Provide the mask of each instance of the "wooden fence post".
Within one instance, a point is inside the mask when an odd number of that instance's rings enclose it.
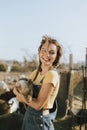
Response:
[[[69,56],[69,70],[72,70],[73,66],[73,55],[71,53]]]

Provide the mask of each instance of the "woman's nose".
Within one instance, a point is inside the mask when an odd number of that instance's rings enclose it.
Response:
[[[47,51],[46,51],[46,56],[50,57],[49,56],[49,52]]]

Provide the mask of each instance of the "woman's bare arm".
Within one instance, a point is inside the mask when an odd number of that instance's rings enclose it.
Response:
[[[27,101],[22,94],[19,93],[15,87],[13,91],[16,96],[17,100],[20,102],[22,102],[32,107],[37,110],[41,110],[39,109],[43,108],[44,105],[48,99],[53,90],[53,88],[54,88],[52,83],[47,84],[43,85],[42,84],[38,97],[36,98],[32,98],[34,99],[30,102]]]

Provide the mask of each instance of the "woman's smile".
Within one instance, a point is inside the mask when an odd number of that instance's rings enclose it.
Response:
[[[56,58],[57,50],[56,46],[53,44],[49,44],[45,43],[42,47],[39,54],[41,62],[43,65],[52,65]]]

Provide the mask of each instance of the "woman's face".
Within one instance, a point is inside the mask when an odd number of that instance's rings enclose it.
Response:
[[[46,42],[45,45],[44,43],[39,53],[39,57],[41,62],[43,66],[46,66],[51,67],[56,58],[57,53],[57,49],[56,45],[52,44],[53,43],[50,44]]]

